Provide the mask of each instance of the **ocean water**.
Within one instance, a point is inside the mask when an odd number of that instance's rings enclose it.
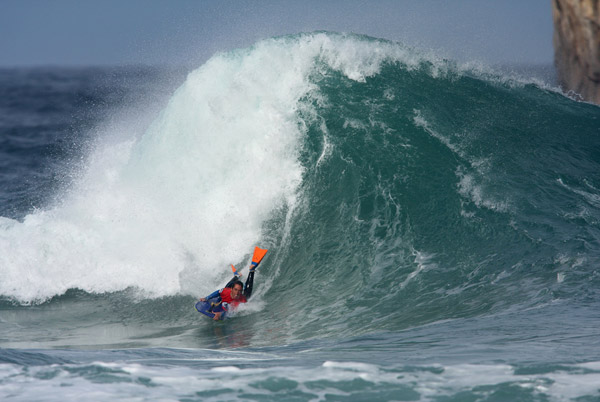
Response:
[[[521,401],[600,401],[600,108],[563,95],[542,69],[539,75],[452,61],[396,43],[360,36],[319,32],[264,40],[249,48],[218,54],[198,68],[175,70],[152,68],[30,68],[0,70],[0,399],[5,400],[192,400]],[[222,286],[230,278],[229,263],[246,272],[255,245],[270,249],[256,275],[254,297],[230,319],[216,324],[195,311],[194,301]]]

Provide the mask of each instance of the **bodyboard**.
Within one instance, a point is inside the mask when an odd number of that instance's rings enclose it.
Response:
[[[209,311],[211,307],[212,306],[210,302],[206,301],[199,301],[195,304],[195,309],[196,307],[197,311],[211,318],[212,319],[214,319],[214,313],[210,311]]]

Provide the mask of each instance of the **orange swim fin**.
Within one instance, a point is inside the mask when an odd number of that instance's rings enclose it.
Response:
[[[262,249],[258,247],[255,247],[254,253],[252,258],[252,262],[250,267],[250,271],[256,269],[266,254],[268,250],[266,249]]]

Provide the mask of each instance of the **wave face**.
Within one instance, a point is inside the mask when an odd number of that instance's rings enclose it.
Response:
[[[311,113],[300,114],[307,131],[300,161],[305,168],[298,204],[278,263],[279,275],[267,298],[269,305],[280,300],[276,323],[286,319],[291,331],[299,335],[368,332],[376,330],[396,330],[451,318],[464,318],[538,306],[560,299],[592,302],[597,294],[598,280],[600,184],[597,173],[600,169],[598,107],[572,101],[547,88],[424,57],[416,59],[385,43],[354,38],[345,40],[335,48],[352,48],[351,68],[320,53],[315,60],[316,97],[305,102],[312,105]],[[358,50],[362,45],[368,48],[367,57]]]
[[[228,263],[246,264],[254,244],[271,249],[256,278],[256,305],[241,314],[246,326],[262,316],[257,344],[398,330],[451,319],[476,317],[534,308],[560,300],[585,304],[597,299],[600,209],[600,143],[597,106],[574,102],[542,84],[497,75],[476,67],[455,64],[398,44],[359,36],[317,33],[264,40],[251,48],[218,55],[190,74],[146,131],[106,128],[72,183],[56,200],[20,219],[0,219],[0,295],[17,304],[66,302],[72,289],[82,290],[93,306],[102,297],[113,307],[148,305],[141,321],[189,327],[197,325],[197,316],[166,313],[191,308],[191,296],[206,295],[226,281]]]

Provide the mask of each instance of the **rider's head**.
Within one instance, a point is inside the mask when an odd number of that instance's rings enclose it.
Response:
[[[231,297],[234,299],[238,299],[241,294],[243,289],[243,285],[242,282],[238,281],[236,281],[232,284],[231,289]]]

